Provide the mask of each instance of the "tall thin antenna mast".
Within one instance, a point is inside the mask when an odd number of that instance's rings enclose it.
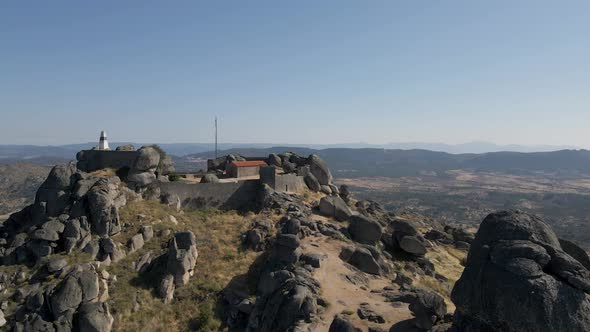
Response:
[[[215,157],[217,160],[218,156],[218,132],[217,119],[217,115],[215,118]]]

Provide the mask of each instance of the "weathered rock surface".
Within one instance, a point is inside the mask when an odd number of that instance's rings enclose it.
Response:
[[[107,303],[99,302],[93,303],[86,303],[81,306],[78,311],[78,327],[80,331],[97,332],[107,332],[111,331],[114,320],[113,316],[110,313],[109,308]]]
[[[362,271],[371,274],[377,275],[381,274],[381,268],[378,262],[378,257],[375,257],[374,253],[370,250],[366,248],[362,247],[344,247],[340,253],[340,257],[343,261],[347,262]]]
[[[308,157],[308,162],[310,167],[310,171],[316,178],[321,185],[328,185],[332,183],[333,179],[332,175],[329,168],[325,162],[318,156],[313,154]]]
[[[250,303],[246,295],[242,295],[230,289],[225,290],[224,298],[229,304],[227,322],[232,327],[240,326],[247,331],[262,331],[266,332],[277,331],[310,331],[309,324],[318,312],[318,299],[320,285],[303,266],[316,265],[320,263],[322,256],[311,253],[306,254],[303,262],[299,236],[303,227],[308,228],[310,222],[285,216],[279,223],[279,234],[275,237],[269,239],[269,245],[265,253],[261,257],[261,265],[249,272],[251,280],[257,283],[257,298],[254,304]]]
[[[289,162],[283,162],[282,167],[284,173],[293,173],[297,171],[297,166],[295,163]]]
[[[60,271],[67,266],[67,260],[63,258],[54,258],[56,259],[51,259],[47,264],[47,269],[49,273],[54,273]]]
[[[200,182],[203,183],[219,183],[219,179],[216,175],[211,173],[207,173],[202,177]]]
[[[423,236],[419,232],[415,225],[408,221],[404,220],[394,220],[391,224],[392,228],[393,226],[392,241],[393,245],[402,250],[412,255],[421,256],[425,255],[427,251],[427,243]]]
[[[127,144],[127,145],[118,146],[116,149],[116,151],[135,151],[135,147],[131,144]]]
[[[174,278],[174,282],[176,286],[185,285],[193,274],[198,256],[198,252],[196,246],[196,239],[194,234],[190,231],[176,233],[170,241],[168,247],[167,270]]]
[[[582,264],[562,250],[560,243],[554,232],[539,217],[516,211],[490,214],[482,223],[471,246],[463,274],[456,284],[452,292],[452,299],[457,308],[454,323],[459,330],[468,332],[473,331],[590,331],[590,273]]]
[[[72,188],[75,180],[74,175],[76,172],[76,167],[74,163],[54,166],[44,183],[40,187],[37,192],[35,202],[37,206],[42,202],[46,202],[45,209],[46,216],[57,216],[61,214],[69,201],[69,192]]]
[[[375,312],[368,303],[362,303],[358,309],[357,308],[357,313],[358,317],[362,320],[367,320],[374,323],[381,324],[385,323],[385,318]]]
[[[317,313],[317,296],[319,292],[319,285],[306,270],[300,269],[296,269],[286,280],[277,283],[277,287],[268,294],[258,299],[249,320],[249,329],[264,332],[283,331],[287,331],[302,322],[309,322],[313,316]]]
[[[249,248],[255,250],[259,251],[264,250],[266,246],[266,242],[273,227],[271,222],[267,220],[259,220],[252,223],[251,227],[244,235],[244,245]]]
[[[13,322],[15,331],[95,331],[106,332],[111,331],[113,319],[105,302],[108,298],[108,287],[105,281],[99,277],[93,266],[89,264],[75,266],[55,287],[48,285],[33,284],[22,291],[26,299],[25,303],[18,309]]]
[[[355,205],[356,208],[361,214],[373,217],[374,218],[380,218],[384,216],[389,214],[379,203],[371,200],[358,200]],[[351,195],[347,187],[344,188],[344,193],[341,193],[341,197],[346,200],[344,197]],[[341,189],[342,192],[342,186]]]
[[[348,231],[354,241],[364,244],[373,245],[380,241],[383,230],[381,226],[378,222],[371,219],[365,216],[361,215],[353,215],[350,219],[350,225],[349,223]]]
[[[410,303],[409,308],[415,318],[414,322],[417,327],[425,330],[429,330],[439,321],[443,319],[447,312],[447,308],[443,297],[434,292],[421,290],[415,290],[415,297]]]
[[[270,154],[267,161],[269,166],[282,167],[282,161],[280,157],[276,154]]]
[[[145,146],[138,150],[138,155],[135,161],[132,169],[140,172],[153,171],[157,168],[160,161],[160,153],[153,147],[149,146]]]
[[[326,196],[321,199],[319,205],[319,209],[321,213],[327,216],[332,217],[340,221],[346,221],[352,216],[352,212],[345,202],[339,197],[335,196]]]
[[[144,238],[142,234],[141,233],[135,235],[129,240],[128,247],[129,248],[128,253],[130,254],[140,249],[144,246]]]
[[[125,195],[121,195],[119,190],[120,180],[116,177],[111,177],[107,178],[101,178],[87,193],[90,216],[90,220],[92,232],[100,236],[109,236],[119,233],[121,229],[118,212],[118,209],[126,203]]]
[[[399,242],[399,247],[406,252],[418,256],[422,256],[426,254],[427,250],[425,245],[423,241],[419,237],[415,236],[403,236]]]
[[[579,262],[585,267],[590,270],[590,259],[586,251],[574,243],[570,241],[563,239],[559,239],[560,244],[563,251],[565,251],[569,255],[574,258]]]
[[[131,188],[139,188],[146,187],[156,182],[156,176],[154,172],[147,171],[141,172],[131,171],[127,177],[127,181]]]
[[[117,262],[126,256],[124,251],[118,243],[109,238],[102,238],[99,242],[99,246],[100,250],[99,252],[98,259],[102,261],[107,259],[113,262]]]
[[[309,173],[304,176],[304,181],[308,187],[311,191],[318,192],[321,190],[321,186],[318,180],[314,175],[309,172]]]
[[[167,304],[171,303],[174,297],[175,285],[174,281],[174,277],[171,275],[166,275],[161,281],[158,289],[158,293],[160,297],[165,301],[163,302]]]
[[[260,210],[272,210],[276,213],[290,213],[296,211],[308,210],[308,209],[301,199],[295,195],[275,191],[270,187],[268,185],[264,184],[259,192],[257,199],[257,205]]]
[[[335,316],[329,328],[329,332],[361,332],[362,330],[358,328],[357,328],[348,320],[340,316]]]
[[[348,186],[346,185],[341,185],[338,191],[340,197],[347,203],[351,200],[352,196],[352,194]]]
[[[167,155],[160,161],[158,171],[159,172],[158,176],[165,175],[169,175],[175,172],[176,171],[172,157],[171,157]]]

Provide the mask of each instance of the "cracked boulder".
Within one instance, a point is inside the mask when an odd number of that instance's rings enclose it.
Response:
[[[110,177],[108,178],[102,178],[96,182],[94,186],[89,190],[87,195],[92,233],[101,236],[108,236],[116,234],[121,231],[121,227],[119,218],[118,209],[127,203],[125,197],[119,190],[120,181],[118,177]]]
[[[507,211],[488,215],[482,223],[471,245],[464,272],[452,291],[452,299],[456,306],[454,325],[461,331],[504,331],[508,332],[525,331],[590,331],[590,273],[582,263],[563,250],[553,230],[538,217],[518,211]]]
[[[286,272],[282,273],[283,277],[276,281],[276,287],[271,291],[265,295],[258,298],[255,306],[249,318],[248,326],[248,330],[264,332],[285,331],[297,331],[299,326],[310,322],[313,317],[317,314],[318,310],[317,298],[320,291],[320,285],[311,275],[308,271],[297,267],[292,273]]]
[[[317,179],[320,185],[329,185],[333,182],[333,177],[328,166],[327,165],[324,160],[323,160],[318,156],[313,154],[308,157],[307,162],[309,165],[311,174]]]
[[[326,196],[321,199],[319,205],[319,209],[322,214],[326,216],[331,217],[339,221],[345,221],[349,219],[352,215],[352,211],[348,206],[340,197],[336,196]]]

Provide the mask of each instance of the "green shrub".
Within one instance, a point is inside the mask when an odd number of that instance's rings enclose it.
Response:
[[[192,324],[192,328],[198,331],[208,331],[217,330],[214,328],[216,324],[214,317],[213,306],[209,303],[205,303],[198,306],[199,313],[197,317],[193,320]]]
[[[175,173],[172,173],[168,175],[168,177],[169,181],[174,182],[178,181],[181,177],[181,176]]]

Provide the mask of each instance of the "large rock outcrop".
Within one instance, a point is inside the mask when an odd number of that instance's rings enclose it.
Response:
[[[163,270],[163,275],[157,290],[161,298],[163,298],[165,303],[169,303],[173,300],[175,289],[188,283],[189,279],[194,273],[194,269],[198,256],[198,252],[196,246],[196,239],[194,234],[190,231],[176,233],[169,242],[167,252],[152,261],[153,267],[147,267],[146,270],[153,270],[158,271]]]
[[[35,201],[36,205],[42,204],[44,201],[45,209],[45,215],[54,217],[57,216],[63,212],[69,202],[70,198],[69,194],[75,182],[74,175],[76,172],[76,167],[74,163],[68,163],[70,164],[58,165],[53,168],[45,181],[40,187],[37,192]]]
[[[102,178],[95,183],[93,187],[89,189],[87,196],[92,232],[100,236],[108,236],[116,234],[121,231],[121,227],[118,213],[118,209],[126,204],[126,199],[119,190],[120,181],[118,177],[110,177],[108,178]]]
[[[320,284],[312,277],[310,270],[321,266],[322,255],[310,253],[302,255],[299,237],[303,235],[309,224],[299,212],[292,212],[299,217],[284,217],[279,224],[280,230],[276,237],[268,239],[268,245],[264,254],[259,257],[260,261],[249,272],[248,279],[257,286],[257,297],[255,303],[251,303],[247,296],[229,287],[224,290],[224,298],[229,306],[226,311],[227,323],[233,330],[240,330],[266,332],[309,331],[312,320],[318,314],[319,306]]]
[[[452,299],[456,306],[454,323],[459,330],[464,332],[479,331],[483,332],[502,331],[508,332],[547,331],[590,331],[590,272],[577,260],[563,251],[558,239],[550,227],[538,217],[517,211],[491,213],[482,223],[471,246],[463,274],[456,284],[452,292]]]
[[[299,176],[302,176],[306,185],[311,191],[316,192],[322,191],[328,195],[338,193],[338,189],[333,183],[333,177],[325,161],[321,159],[318,155],[312,154],[306,158],[291,152],[287,152],[279,155],[275,154],[270,154],[266,160],[269,165],[282,169],[284,173],[295,173]],[[224,161],[210,160],[209,163],[210,164],[209,171],[214,170],[218,170]],[[215,167],[216,163],[220,165],[219,167]]]
[[[17,313],[13,318],[13,327],[15,331],[78,331],[107,332],[111,331],[114,320],[107,303],[108,297],[108,287],[105,279],[97,273],[93,265],[89,264],[83,264],[71,268],[71,270],[56,286],[35,284],[31,285],[23,305],[18,309]]]
[[[138,192],[145,191],[146,188],[155,183],[157,179],[156,172],[160,164],[160,160],[161,156],[159,151],[153,146],[143,146],[137,152],[138,154],[127,176],[127,182],[128,186]]]
[[[333,177],[328,166],[319,156],[313,154],[309,156],[307,161],[310,167],[310,171],[315,177],[321,185],[329,185],[333,182]]]
[[[135,199],[136,195],[123,185],[118,176],[100,176],[87,173],[74,169],[73,164],[55,166],[42,187],[38,190],[35,203],[14,214],[1,226],[3,230],[2,235],[4,242],[0,247],[0,258],[3,264],[28,263],[33,263],[39,259],[63,251],[69,253],[76,249],[84,249],[89,243],[93,235],[106,237],[119,233],[121,229],[118,212],[119,208],[126,204],[128,197]]]

